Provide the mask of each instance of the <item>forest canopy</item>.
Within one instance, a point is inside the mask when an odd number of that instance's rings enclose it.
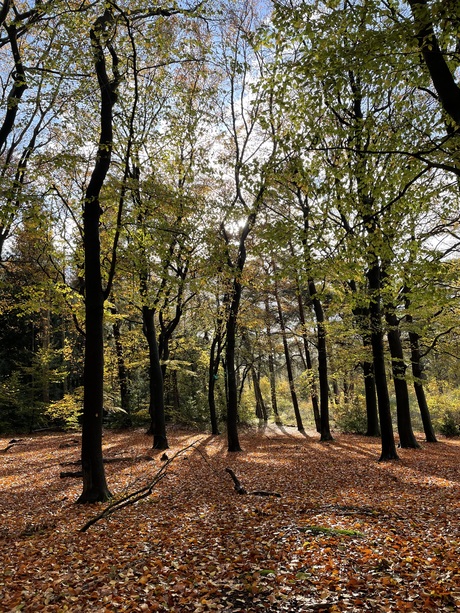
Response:
[[[418,447],[414,431],[423,431],[427,441],[460,433],[458,373],[460,110],[460,5],[453,1],[301,0],[208,0],[150,5],[141,1],[3,0],[0,19],[0,432],[32,431],[44,428],[82,428],[83,503],[110,498],[102,463],[102,427],[144,426],[152,435],[155,448],[167,449],[167,424],[173,422],[227,430],[228,451],[240,451],[239,425],[259,419],[316,429],[322,442],[332,439],[334,429],[382,437],[381,460],[398,459],[396,447]]]

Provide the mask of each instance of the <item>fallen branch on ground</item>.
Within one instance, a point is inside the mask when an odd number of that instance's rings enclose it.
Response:
[[[270,496],[281,497],[281,494],[276,492],[262,491],[252,491],[248,492],[241,483],[237,477],[232,469],[226,467],[225,471],[229,473],[234,483],[234,488],[237,493],[241,495],[247,494],[249,495],[266,496]]]
[[[0,449],[0,453],[7,453],[9,449],[18,444],[21,444],[23,440],[24,439],[14,439],[10,440],[6,448]]]
[[[93,525],[100,520],[129,505],[133,505],[140,500],[149,496],[160,480],[166,476],[166,472],[168,467],[177,457],[196,445],[199,441],[195,441],[195,442],[180,450],[169,459],[162,466],[147,485],[110,503],[101,513],[94,517],[78,530],[81,532],[85,532]]]

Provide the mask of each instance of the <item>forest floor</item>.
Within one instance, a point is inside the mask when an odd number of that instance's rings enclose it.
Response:
[[[422,443],[421,450],[399,450],[400,460],[379,464],[380,441],[352,435],[337,435],[334,442],[320,443],[315,432],[302,435],[293,428],[271,425],[264,429],[244,431],[241,435],[242,453],[227,453],[225,435],[218,437],[177,429],[169,431],[168,463],[161,459],[162,453],[151,449],[152,439],[139,430],[104,433],[104,458],[131,458],[106,464],[108,484],[116,498],[143,487],[162,469],[167,473],[148,497],[96,522],[85,532],[78,531],[108,505],[75,505],[81,490],[81,478],[60,478],[60,472],[79,469],[65,464],[79,459],[79,433],[48,433],[24,437],[7,450],[9,439],[0,437],[0,515],[0,612],[27,611],[70,612],[164,611],[200,613],[206,611],[279,613],[321,611],[447,612],[460,610],[460,441],[443,439],[437,444]],[[226,468],[231,468],[248,491],[261,490],[280,493],[280,497],[237,494]],[[192,444],[190,448],[174,457],[177,452]]]

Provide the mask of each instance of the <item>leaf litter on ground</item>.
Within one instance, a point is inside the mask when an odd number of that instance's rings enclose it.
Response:
[[[320,443],[313,432],[306,437],[292,428],[269,426],[263,430],[242,432],[242,453],[227,453],[225,436],[215,437],[173,428],[169,434],[168,467],[160,459],[161,453],[151,449],[151,439],[141,431],[104,432],[104,457],[128,459],[106,464],[106,475],[116,501],[148,486],[161,469],[164,474],[145,497],[95,522],[83,533],[79,530],[109,505],[75,505],[81,490],[81,479],[59,479],[61,463],[79,460],[79,437],[74,433],[39,434],[26,437],[3,454],[0,472],[1,494],[1,526],[0,611],[112,612],[165,611],[198,613],[207,611],[288,613],[300,611],[445,612],[460,610],[459,533],[460,499],[460,441],[443,439],[439,444],[421,443],[422,449],[401,449],[399,462],[378,463],[379,440],[353,435],[338,435],[332,443]],[[279,492],[281,497],[238,496],[225,470],[230,467],[249,491]],[[0,439],[0,448],[8,448],[9,439]]]

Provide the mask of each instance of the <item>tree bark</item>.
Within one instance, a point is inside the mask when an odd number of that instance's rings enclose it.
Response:
[[[208,369],[208,404],[210,413],[211,429],[213,435],[220,435],[218,424],[215,397],[215,386],[218,376],[218,372],[222,348],[220,333],[217,330],[211,344]]]
[[[265,296],[265,310],[266,330],[268,345],[268,360],[269,378],[270,386],[271,404],[276,423],[280,422],[277,403],[276,384],[273,350],[273,345],[271,329],[271,315],[268,295]]]
[[[439,44],[437,37],[434,30],[430,7],[427,0],[408,0],[412,12],[417,40],[425,63],[429,71],[431,78],[444,110],[451,118],[455,123],[458,129],[460,129],[460,88],[455,81],[454,75],[451,71]]]
[[[392,370],[397,406],[397,420],[400,443],[400,448],[418,448],[420,447],[414,435],[411,422],[409,394],[406,378],[406,366],[404,358],[399,328],[399,321],[394,311],[393,305],[386,305],[385,310],[385,315],[386,321],[389,326],[387,336],[390,349]]]
[[[380,436],[380,431],[378,417],[378,412],[376,392],[373,363],[366,360],[362,363],[363,370],[366,405],[367,427],[366,436],[375,437]]]
[[[21,57],[17,39],[17,30],[14,24],[8,25],[4,24],[8,35],[14,62],[14,80],[13,85],[7,99],[7,108],[2,126],[0,128],[0,153],[2,153],[9,135],[13,129],[21,98],[28,86],[25,72]],[[4,6],[10,6],[8,1]]]
[[[414,380],[414,389],[416,394],[424,430],[426,441],[436,443],[437,440],[432,423],[429,409],[423,385],[423,378],[424,378],[421,358],[420,343],[420,338],[418,333],[413,330],[413,317],[409,312],[410,304],[410,300],[408,296],[409,290],[406,286],[404,290],[405,294],[406,320],[410,327],[409,332],[409,338],[411,354],[411,361],[412,373]]]
[[[120,322],[117,319],[112,326],[115,343],[115,347],[117,362],[118,377],[120,392],[121,407],[125,414],[122,424],[128,427],[132,425],[131,416],[131,405],[130,382],[129,373],[125,363],[123,345]],[[114,307],[110,308],[113,315],[117,314],[117,309]]]
[[[237,381],[235,365],[235,353],[236,337],[237,317],[242,289],[239,280],[235,279],[233,285],[233,294],[226,326],[226,343],[225,360],[227,380],[227,426],[228,452],[237,452],[242,451],[239,441],[237,424],[238,418],[238,402]]]
[[[317,323],[317,339],[318,361],[318,368],[320,391],[320,429],[321,441],[328,441],[333,439],[330,429],[329,406],[329,393],[328,376],[327,355],[326,336],[325,319],[324,312],[321,301],[318,297],[316,287],[314,281],[310,278],[308,282],[309,293],[312,300],[314,310]]]
[[[296,422],[297,428],[300,432],[304,432],[304,428],[300,412],[295,386],[290,353],[287,339],[283,313],[277,287],[276,278],[275,278],[273,291],[277,306],[280,327],[282,336],[287,372],[291,396]],[[277,271],[273,262],[273,271]]]
[[[85,265],[85,322],[84,395],[82,425],[82,455],[83,491],[77,503],[91,503],[105,501],[111,497],[106,481],[102,453],[103,384],[104,372],[103,319],[105,294],[102,285],[99,226],[102,211],[100,205],[100,193],[110,166],[113,143],[113,108],[116,98],[116,90],[118,85],[115,52],[111,49],[112,60],[114,68],[114,78],[111,82],[108,76],[102,41],[105,37],[106,29],[112,25],[113,15],[107,8],[103,15],[96,20],[90,32],[90,36],[101,97],[99,146],[95,164],[85,195],[83,218],[84,255]]]
[[[154,320],[155,316],[155,310],[145,305],[142,307],[143,321],[143,329],[149,348],[149,390],[150,394],[149,411],[151,419],[151,423],[150,432],[153,436],[153,448],[163,450],[169,448],[166,432],[163,378],[160,361]]]
[[[390,403],[386,375],[381,311],[380,302],[380,265],[376,260],[368,271],[367,275],[369,284],[370,308],[371,342],[373,354],[374,372],[378,404],[380,422],[382,447],[380,461],[386,461],[395,459],[399,459],[396,449],[392,423]]]
[[[297,280],[297,295],[299,315],[300,322],[302,326],[302,336],[304,347],[306,364],[308,372],[309,372],[312,378],[310,389],[310,393],[312,405],[315,424],[317,432],[321,433],[321,419],[318,398],[318,392],[314,375],[306,330],[306,324],[305,313],[301,294],[298,279]]]
[[[268,417],[266,408],[262,393],[260,387],[259,380],[254,365],[251,369],[251,374],[256,404],[256,415],[258,419],[261,419],[266,422],[268,421]]]

